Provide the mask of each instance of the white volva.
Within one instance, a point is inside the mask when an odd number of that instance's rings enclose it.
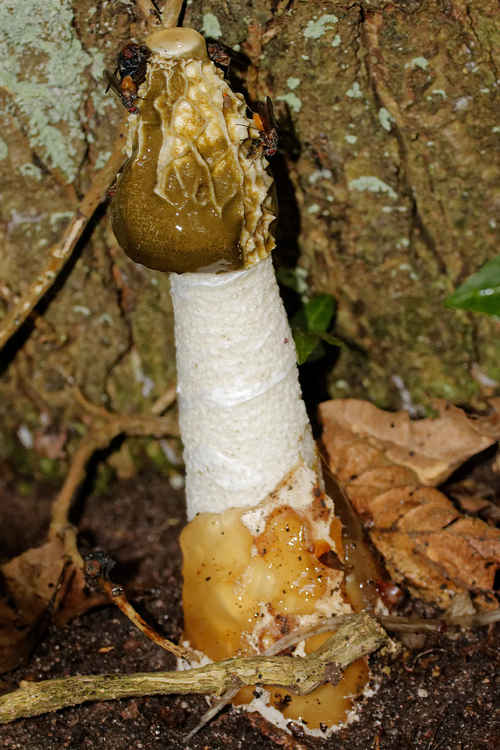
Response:
[[[263,500],[295,466],[303,462],[308,466],[315,466],[315,448],[298,381],[295,347],[269,257],[247,270],[221,274],[203,273],[171,274],[171,289],[175,315],[179,414],[186,469],[187,514],[189,521],[199,512],[222,512],[228,508],[253,506]]]

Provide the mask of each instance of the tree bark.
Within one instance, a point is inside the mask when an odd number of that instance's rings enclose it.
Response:
[[[307,271],[309,293],[330,292],[338,301],[337,333],[357,345],[343,351],[328,376],[328,395],[365,397],[384,407],[406,407],[418,414],[434,395],[474,407],[481,407],[500,381],[499,322],[483,315],[445,310],[443,300],[461,281],[498,253],[499,159],[497,113],[500,23],[495,0],[427,0],[344,2],[285,0],[200,0],[187,7],[184,22],[247,56],[243,65],[236,55],[231,72],[254,101],[271,97],[280,123],[281,150],[274,162],[280,208],[278,263],[298,264]],[[0,81],[0,176],[3,187],[0,271],[0,316],[4,317],[44,266],[47,250],[60,235],[97,168],[104,163],[123,112],[120,103],[105,91],[104,70],[114,71],[117,52],[132,37],[143,38],[144,24],[136,4],[59,0],[29,0],[29,14],[37,18],[36,25],[24,23],[22,3],[5,3],[0,12],[0,50],[6,65]],[[163,275],[134,266],[119,249],[110,231],[105,210],[101,209],[54,288],[3,352],[0,385],[0,457],[36,474],[53,474],[76,445],[84,421],[70,394],[77,384],[91,400],[119,411],[146,412],[174,377],[173,334],[167,281]]]

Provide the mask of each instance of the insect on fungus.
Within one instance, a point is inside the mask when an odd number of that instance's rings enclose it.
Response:
[[[271,99],[267,97],[265,103],[260,102],[256,104],[257,111],[252,112],[252,117],[253,123],[259,132],[262,149],[262,154],[268,159],[272,157],[276,154],[278,145],[278,132]]]
[[[138,110],[136,106],[136,101],[138,97],[138,90],[140,86],[144,81],[146,76],[147,63],[151,55],[150,49],[147,46],[129,42],[121,51],[118,57],[118,63],[114,73],[112,76],[108,74],[108,85],[107,92],[110,88],[116,92],[126,109],[131,113],[136,114]]]
[[[231,61],[231,55],[229,49],[224,45],[216,41],[207,42],[207,49],[209,58],[217,67],[223,71],[224,75],[227,74]]]

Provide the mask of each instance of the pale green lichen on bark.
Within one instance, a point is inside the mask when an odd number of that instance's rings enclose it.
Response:
[[[222,36],[222,32],[218,18],[214,14],[210,13],[206,13],[203,17],[203,23],[202,30],[204,35],[212,38],[217,39]]]
[[[8,153],[8,147],[4,140],[0,137],[0,160],[2,160],[6,158]]]
[[[73,10],[69,0],[4,0],[0,5],[0,56],[3,62],[0,72],[0,85],[9,93],[1,116],[19,117],[26,129],[31,147],[49,167],[60,170],[68,181],[74,180],[79,167],[80,151],[85,145],[85,133],[82,124],[82,101],[89,85],[88,72],[97,82],[102,80],[104,66],[102,53],[96,50],[84,50],[73,29]],[[94,105],[102,104],[105,90],[102,86],[102,94],[93,92]]]
[[[123,43],[123,22],[131,22],[123,3],[102,0],[98,17],[86,0],[72,4],[69,0],[1,0],[0,5],[0,78],[7,87],[0,90],[0,117],[3,126],[0,168],[2,185],[0,276],[7,290],[0,294],[0,324],[11,308],[15,297],[44,269],[50,248],[60,237],[75,208],[75,197],[63,183],[74,178],[83,193],[109,156],[114,136],[114,122],[124,111],[117,99],[106,92],[106,82],[102,79],[103,54],[93,49],[110,50],[106,68],[113,71],[114,59]],[[0,459],[9,461],[20,476],[60,478],[67,472],[67,461],[80,441],[81,408],[74,404],[71,385],[77,385],[94,404],[106,403],[110,410],[146,412],[175,378],[173,335],[168,303],[159,304],[168,297],[167,278],[144,299],[142,271],[130,271],[124,255],[111,262],[104,222],[98,222],[77,254],[71,272],[43,314],[42,327],[31,332],[28,345],[0,375]],[[127,303],[121,307],[113,270],[126,282]],[[137,351],[141,368],[139,382],[126,352]],[[52,437],[61,439],[60,450],[52,450]],[[144,463],[144,442],[142,438],[138,461]],[[20,439],[28,430],[32,437],[28,444]],[[29,392],[19,384],[29,380]],[[49,127],[36,130],[42,120]],[[50,140],[55,132],[59,141]],[[149,332],[158,331],[153,340]]]
[[[319,39],[327,31],[333,28],[338,21],[338,17],[333,14],[324,14],[318,18],[314,17],[307,24],[304,30],[303,34],[305,38],[314,39]]]

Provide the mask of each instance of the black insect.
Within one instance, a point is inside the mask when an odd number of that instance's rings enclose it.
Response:
[[[223,71],[225,76],[227,73],[231,62],[232,54],[229,48],[217,41],[208,40],[207,43],[207,50],[209,57],[214,64]]]
[[[112,76],[108,74],[108,86],[107,91],[111,88],[117,93],[126,109],[131,113],[138,113],[136,103],[138,96],[138,89],[145,79],[147,67],[147,63],[151,55],[151,51],[147,46],[129,42],[121,51],[118,57],[118,63],[114,73]]]
[[[89,551],[84,558],[84,572],[87,582],[92,582],[101,577],[107,580],[109,580],[110,573],[115,564],[114,560],[105,552],[97,547],[96,549]]]
[[[224,72],[224,78],[232,78],[231,74],[236,68],[236,71],[243,71],[247,70],[250,63],[248,57],[241,52],[235,50],[216,39],[208,37],[206,40],[208,56],[215,65]]]
[[[263,155],[268,159],[276,154],[278,146],[278,131],[271,100],[268,96],[265,103],[258,102],[256,105],[256,111],[251,112],[254,125],[258,129],[260,136],[262,151]]]

